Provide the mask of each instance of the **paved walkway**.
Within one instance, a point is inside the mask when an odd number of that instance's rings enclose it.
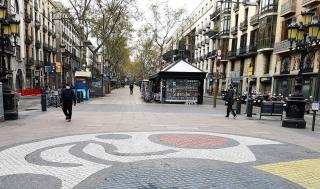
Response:
[[[133,95],[129,94],[129,88],[120,88],[104,98],[99,98],[77,105],[74,109],[74,115],[71,123],[66,122],[60,109],[50,109],[44,113],[37,110],[22,112],[20,120],[0,123],[0,188],[138,188],[216,188],[221,189],[230,188],[234,189],[249,188],[267,188],[271,189],[280,188],[290,189],[295,188],[318,188],[320,184],[320,133],[312,132],[308,129],[302,130],[283,128],[280,120],[258,120],[254,117],[251,121],[242,115],[237,120],[224,118],[224,105],[213,110],[212,105],[188,105],[144,103],[136,89]],[[315,129],[320,130],[320,126]]]

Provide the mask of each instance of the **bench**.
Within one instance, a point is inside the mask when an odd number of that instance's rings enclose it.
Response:
[[[281,102],[274,102],[264,101],[261,106],[260,113],[260,121],[262,116],[281,116],[281,121],[283,118],[283,103]]]

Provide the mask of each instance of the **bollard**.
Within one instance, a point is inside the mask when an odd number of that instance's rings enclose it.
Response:
[[[47,111],[47,96],[45,92],[41,94],[41,103],[42,111]]]
[[[253,99],[251,98],[249,98],[247,103],[247,107],[246,111],[247,113],[247,117],[252,117],[253,105]]]
[[[240,99],[237,99],[236,104],[237,102],[236,107],[236,114],[241,114],[241,107],[242,103]]]

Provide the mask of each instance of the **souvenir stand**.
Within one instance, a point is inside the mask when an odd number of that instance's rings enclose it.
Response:
[[[199,104],[203,104],[203,100],[204,80],[207,73],[195,67],[188,63],[183,60],[179,61],[171,64],[162,70],[158,73],[154,75],[149,78],[152,91],[153,97],[155,101],[159,101],[163,103],[182,103],[191,102]]]

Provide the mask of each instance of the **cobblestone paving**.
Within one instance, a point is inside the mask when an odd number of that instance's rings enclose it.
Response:
[[[303,178],[318,174],[318,169],[311,169],[312,166],[318,164],[319,153],[310,153],[306,149],[292,145],[258,138],[224,134],[203,132],[129,132],[127,133],[104,133],[69,136],[50,139],[4,148],[0,153],[0,188],[13,188],[18,189],[43,188],[43,183],[47,184],[49,188],[94,188],[98,189],[107,188],[136,188],[147,189],[152,188],[156,189],[169,188],[190,188],[240,189],[244,188],[253,189],[259,188],[278,189],[315,188],[318,182],[316,181],[308,185],[309,181],[292,176],[293,172],[299,170],[299,175]],[[310,162],[301,163],[300,159],[295,159],[296,163],[289,162],[293,157],[298,157],[302,159],[313,158]],[[269,156],[279,157],[270,160]],[[264,152],[271,153],[263,156]],[[296,151],[290,151],[293,147]]]

